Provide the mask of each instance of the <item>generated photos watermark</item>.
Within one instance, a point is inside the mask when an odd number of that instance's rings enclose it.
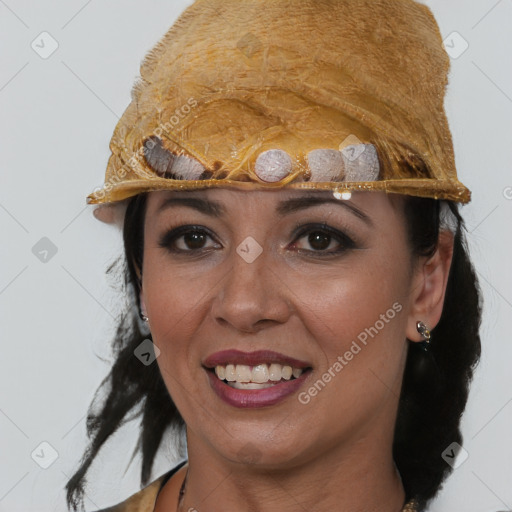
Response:
[[[306,405],[325,388],[327,384],[333,380],[354,358],[358,354],[361,352],[364,347],[368,345],[369,338],[373,339],[403,308],[402,304],[395,302],[385,313],[380,315],[379,319],[371,326],[366,328],[357,335],[357,340],[353,340],[349,349],[345,351],[343,355],[339,355],[334,363],[324,372],[320,378],[305,391],[301,392],[298,396],[298,401],[302,404]]]
[[[116,169],[113,175],[101,187],[97,187],[93,192],[98,199],[103,199],[106,193],[111,191],[114,186],[125,178],[132,169],[144,164],[142,159],[149,151],[153,149],[156,143],[148,137],[146,141],[137,151],[133,153],[130,159],[120,169]],[[161,124],[150,134],[160,138],[164,132],[168,132],[182,121],[199,103],[191,96],[184,105],[177,109],[167,122]]]

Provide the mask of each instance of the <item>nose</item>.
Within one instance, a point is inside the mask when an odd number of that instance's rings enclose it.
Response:
[[[285,323],[291,315],[292,309],[289,295],[290,291],[278,273],[274,259],[270,251],[264,249],[262,253],[252,262],[243,258],[238,252],[234,251],[228,262],[230,270],[221,283],[212,303],[211,312],[215,321],[225,327],[229,327],[240,332],[255,333],[266,327]]]

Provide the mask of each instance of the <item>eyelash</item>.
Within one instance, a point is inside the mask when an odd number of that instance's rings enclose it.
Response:
[[[296,249],[301,253],[311,253],[316,257],[330,257],[339,255],[358,246],[354,240],[344,233],[328,226],[324,223],[320,224],[297,224],[293,231],[294,243],[308,234],[315,233],[324,233],[334,239],[340,244],[341,248],[329,251],[318,250]],[[192,225],[183,225],[168,231],[159,239],[159,247],[167,249],[170,253],[179,254],[187,254],[198,255],[209,250],[203,248],[186,250],[173,248],[173,245],[179,238],[190,233],[195,233],[204,234],[213,239],[215,239],[208,229],[202,226]]]

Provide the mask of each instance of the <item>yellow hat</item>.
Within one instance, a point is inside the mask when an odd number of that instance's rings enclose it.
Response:
[[[471,192],[457,179],[452,140],[444,108],[444,98],[450,64],[436,21],[427,6],[408,0],[197,0],[183,14],[142,61],[139,78],[132,89],[132,101],[116,126],[110,145],[111,153],[103,187],[92,192],[87,199],[90,204],[114,203],[148,190],[188,190],[221,186],[245,189],[329,189],[337,191],[376,190],[468,203]]]

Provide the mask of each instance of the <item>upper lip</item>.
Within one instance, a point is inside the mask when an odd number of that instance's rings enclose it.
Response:
[[[235,349],[231,349],[213,353],[206,358],[202,364],[207,368],[214,368],[219,365],[224,366],[228,364],[241,364],[251,366],[268,363],[273,363],[290,366],[303,369],[311,366],[308,362],[302,361],[274,351],[266,350],[262,350],[250,352],[243,352]]]

